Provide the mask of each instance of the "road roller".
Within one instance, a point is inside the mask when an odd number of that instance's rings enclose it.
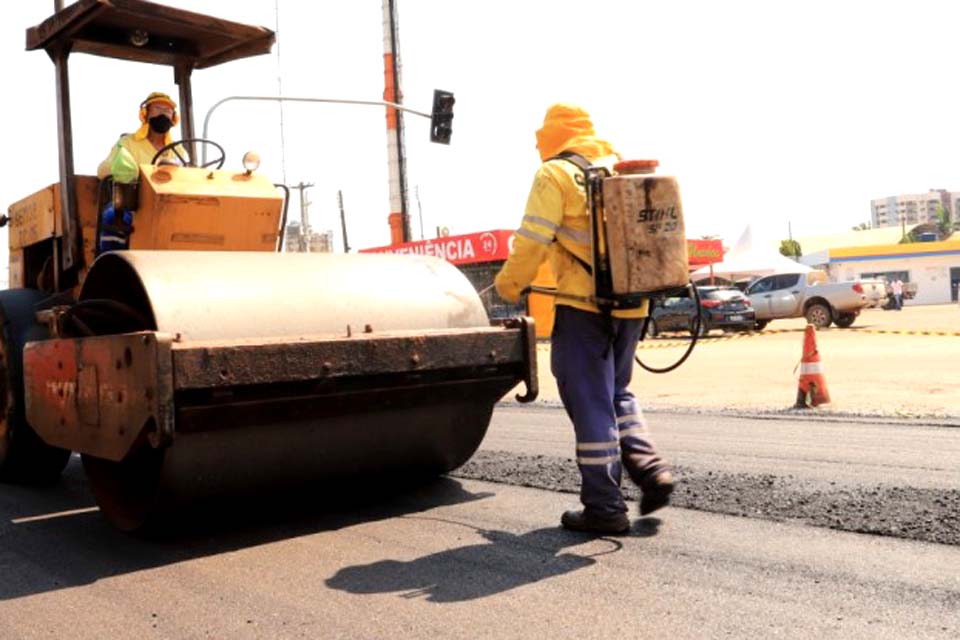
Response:
[[[466,462],[481,443],[496,402],[520,383],[519,401],[532,401],[538,394],[533,320],[522,317],[491,323],[474,288],[453,265],[429,256],[281,252],[288,194],[248,164],[236,172],[224,168],[225,152],[203,167],[191,162],[199,145],[214,144],[194,137],[190,78],[193,70],[271,51],[274,32],[137,0],[78,0],[27,32],[27,49],[44,49],[54,62],[57,80],[60,180],[9,206],[10,289],[0,291],[0,481],[41,485],[57,481],[72,452],[77,452],[100,510],[115,526],[132,532],[153,525],[188,505],[254,492],[261,495],[315,483],[334,483],[357,475],[428,476],[447,472]],[[172,66],[179,91],[184,164],[142,163],[136,182],[120,185],[73,173],[67,59],[76,52]],[[135,214],[124,249],[102,251],[103,212],[109,205]]]

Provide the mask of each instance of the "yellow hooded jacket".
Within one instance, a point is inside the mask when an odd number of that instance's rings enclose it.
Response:
[[[557,104],[548,109],[542,128],[537,131],[537,146],[543,163],[537,172],[528,198],[524,218],[514,238],[513,250],[494,281],[499,296],[510,302],[518,302],[522,290],[533,281],[541,263],[549,257],[559,293],[582,298],[590,298],[595,294],[593,277],[576,258],[592,265],[590,223],[582,174],[579,168],[566,160],[549,160],[565,150],[581,154],[594,165],[610,167],[620,159],[609,142],[596,137],[589,115],[582,109],[573,105]],[[596,313],[600,309],[590,301],[556,297],[554,303]],[[638,308],[612,311],[612,316],[636,318],[647,316],[647,302]]]

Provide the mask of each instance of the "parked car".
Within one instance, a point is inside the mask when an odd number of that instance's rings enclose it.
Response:
[[[746,292],[756,311],[756,329],[763,329],[770,320],[776,319],[805,317],[807,322],[819,328],[828,327],[832,322],[842,328],[850,327],[860,312],[869,302],[860,282],[829,283],[824,273],[819,270],[807,273],[792,273],[772,275],[760,278],[751,284]]]
[[[650,319],[648,323],[646,335],[651,337],[667,331],[681,331],[694,333],[696,316],[700,314],[700,336],[714,329],[721,329],[725,331],[752,331],[756,321],[754,310],[749,300],[741,291],[734,287],[703,286],[697,288],[700,298],[700,305],[698,309],[688,293],[679,296],[664,298],[653,303]]]

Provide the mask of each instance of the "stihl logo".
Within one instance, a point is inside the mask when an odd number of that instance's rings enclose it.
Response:
[[[678,218],[675,206],[660,208],[646,208],[638,211],[636,221],[639,223],[652,222],[656,222],[668,219],[676,220]]]

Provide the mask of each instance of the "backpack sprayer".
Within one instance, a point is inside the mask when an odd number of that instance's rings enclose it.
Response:
[[[574,298],[596,304],[606,315],[617,309],[637,308],[645,301],[668,296],[689,288],[699,310],[699,294],[689,280],[687,243],[678,184],[675,178],[652,175],[659,162],[655,160],[622,161],[614,165],[614,175],[605,167],[594,166],[584,157],[571,152],[565,152],[553,158],[571,162],[583,172],[588,214],[590,220],[592,265],[573,256],[594,279],[594,296],[587,298],[562,294],[553,289],[529,286],[530,291],[553,296]],[[674,364],[665,368],[651,368],[635,357],[637,363],[647,371],[666,374],[684,362],[696,344],[702,320],[698,312],[691,343],[681,358]],[[649,314],[641,331],[641,339],[646,335]]]

